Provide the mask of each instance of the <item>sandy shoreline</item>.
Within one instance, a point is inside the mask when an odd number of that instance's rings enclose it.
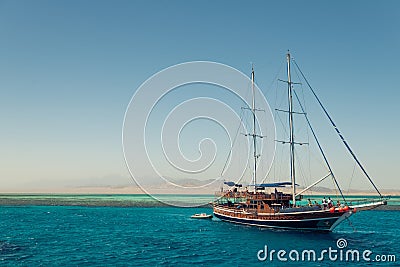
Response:
[[[148,195],[139,188],[132,186],[124,187],[87,187],[38,190],[21,191],[17,192],[13,191],[6,191],[0,192],[0,206],[75,206],[98,207],[159,207],[168,205],[155,199]],[[172,192],[168,189],[165,188],[156,190],[151,193],[158,198],[156,195],[164,195],[160,198],[165,198],[176,201],[177,206],[179,206],[179,201],[197,203],[200,200],[201,206],[207,205],[213,198],[214,192],[207,190],[191,192],[188,190],[179,192],[179,191]],[[398,200],[394,199],[388,206],[381,206],[377,210],[400,210],[400,206]],[[351,192],[346,196],[356,198],[360,195],[360,198],[371,196],[377,197],[376,193],[356,191],[357,192]],[[313,197],[322,198],[322,196],[336,196],[336,191],[326,191],[322,192],[313,192]],[[382,194],[396,197],[400,196],[399,192],[393,191],[383,191]],[[310,195],[305,194],[305,199]]]

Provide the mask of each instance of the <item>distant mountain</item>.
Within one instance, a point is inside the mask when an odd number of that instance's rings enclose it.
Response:
[[[217,188],[219,186],[220,182],[216,181],[213,179],[201,180],[190,178],[184,178],[182,179],[170,179],[171,182],[177,185],[188,187],[195,187],[202,186],[206,186],[210,184],[218,184]]]

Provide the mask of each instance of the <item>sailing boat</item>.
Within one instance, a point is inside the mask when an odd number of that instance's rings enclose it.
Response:
[[[377,200],[355,204],[347,201],[340,188],[336,178],[307,116],[306,121],[328,169],[329,173],[314,183],[297,192],[295,156],[295,145],[302,144],[295,141],[293,118],[293,114],[296,113],[293,109],[293,83],[291,79],[291,57],[289,51],[286,56],[287,62],[287,76],[288,96],[288,108],[287,112],[289,117],[289,140],[284,142],[290,145],[290,182],[261,183],[257,185],[257,159],[256,138],[262,137],[256,133],[256,116],[254,80],[254,68],[251,75],[253,97],[252,102],[253,132],[246,135],[252,137],[254,157],[252,184],[253,190],[249,190],[241,184],[233,182],[224,182],[229,188],[220,192],[218,197],[213,203],[213,212],[215,217],[228,222],[261,227],[304,230],[331,231],[358,210],[372,209],[387,203],[358,159],[344,138],[303,74],[295,61],[293,61],[303,77],[315,98],[347,149],[364,174],[380,196]],[[343,204],[333,205],[331,201],[323,201],[322,205],[313,205],[309,201],[308,205],[298,205],[303,198],[302,194],[329,177],[332,178],[340,193]],[[291,187],[290,193],[276,190],[283,187]],[[306,115],[302,106],[300,105],[304,115]]]

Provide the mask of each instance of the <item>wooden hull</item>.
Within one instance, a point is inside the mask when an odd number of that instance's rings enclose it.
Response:
[[[346,218],[350,217],[352,213],[351,211],[331,212],[329,210],[312,212],[302,212],[266,214],[257,215],[242,211],[236,211],[232,209],[222,207],[214,206],[214,216],[222,220],[233,223],[261,227],[282,229],[303,230],[322,231],[327,232],[331,231]]]

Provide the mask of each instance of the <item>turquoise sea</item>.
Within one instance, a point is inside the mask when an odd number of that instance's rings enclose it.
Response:
[[[400,213],[398,209],[399,198],[391,198],[389,209],[358,212],[331,233],[302,232],[264,229],[231,224],[214,219],[210,220],[191,220],[190,215],[201,212],[212,213],[211,207],[181,208],[165,206],[144,195],[92,195],[88,196],[60,195],[56,196],[24,195],[0,196],[0,266],[186,266],[190,265],[209,266],[279,266],[287,265],[336,266],[345,264],[352,266],[400,266]],[[360,256],[359,260],[344,257],[349,250],[357,250]],[[302,252],[312,250],[316,252],[316,259],[308,258],[308,251],[302,261]],[[280,249],[287,253],[281,258],[288,261],[281,261],[276,255]],[[295,260],[289,259],[289,252],[295,250],[299,252],[299,258],[297,262],[296,253],[291,253]],[[332,260],[326,252],[321,258],[322,250],[337,250],[331,254]],[[262,261],[266,249],[269,256],[272,250],[277,251]],[[196,201],[203,201],[205,196],[195,196]],[[364,260],[362,255],[366,250],[368,255]],[[191,196],[181,196],[183,201]],[[386,262],[376,261],[384,258]]]

